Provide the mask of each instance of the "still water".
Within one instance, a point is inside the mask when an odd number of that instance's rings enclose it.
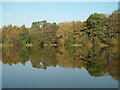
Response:
[[[3,83],[3,88],[118,88],[118,82],[119,78],[118,73],[118,64],[119,52],[117,47],[72,47],[69,46],[65,47],[11,47],[3,48],[2,53],[2,60],[3,66],[2,64],[3,71],[2,76],[3,74],[3,78],[2,85]]]

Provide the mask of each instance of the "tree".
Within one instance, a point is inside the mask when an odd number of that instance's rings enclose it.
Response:
[[[22,41],[23,45],[27,44],[29,39],[28,34],[29,32],[25,26],[26,25],[22,25],[19,29],[20,30],[19,39]]]
[[[105,41],[105,39],[104,41],[105,36],[104,32],[106,28],[105,29],[105,24],[107,20],[106,16],[103,14],[99,14],[95,13],[91,15],[90,15],[86,21],[86,26],[87,28],[86,32],[93,42],[95,39],[94,37],[97,37],[101,43],[101,44],[106,42]],[[97,43],[96,44],[97,46]]]
[[[112,45],[118,45],[118,43],[120,36],[119,22],[119,18],[120,14],[119,11],[120,13],[120,9],[116,10],[112,13],[112,14],[108,16],[106,24],[105,23],[106,27],[105,34],[106,38],[106,42]]]
[[[62,22],[64,23],[60,23],[59,26],[59,27],[56,33],[57,38],[59,38],[59,42],[62,46],[63,45],[65,44],[65,40],[69,37],[70,33],[73,33],[73,23],[71,22]]]
[[[106,20],[106,16],[103,14],[99,14],[95,13],[91,15],[90,15],[86,21],[86,25],[88,29],[101,30],[105,29],[104,28],[104,27]]]
[[[31,28],[33,30],[43,30],[41,29],[49,24],[49,22],[48,24],[46,20],[42,21],[33,22]]]

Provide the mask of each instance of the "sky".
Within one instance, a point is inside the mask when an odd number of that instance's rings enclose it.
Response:
[[[20,26],[24,24],[28,27],[30,27],[33,21],[34,22],[38,21],[47,20],[49,22],[57,22],[57,23],[69,21],[85,21],[89,16],[90,15],[94,13],[100,13],[107,14],[107,15],[112,13],[113,11],[118,9],[118,3],[116,2],[3,2],[2,5],[2,26],[5,25],[10,25],[8,24],[16,25]]]

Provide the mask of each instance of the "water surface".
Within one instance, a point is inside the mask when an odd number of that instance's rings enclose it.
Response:
[[[72,47],[68,46],[66,47],[15,47],[3,48],[2,54],[3,70],[3,88],[118,88],[118,79],[119,81],[118,72],[118,48],[116,47]]]

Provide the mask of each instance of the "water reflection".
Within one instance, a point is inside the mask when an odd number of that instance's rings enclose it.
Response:
[[[12,66],[14,64],[23,63],[21,64],[25,65],[27,61],[30,61],[33,68],[43,69],[47,69],[47,67],[52,66],[52,67],[56,67],[57,65],[63,68],[80,68],[78,69],[84,68],[88,71],[89,75],[96,77],[98,77],[108,75],[112,76],[114,79],[119,80],[120,80],[119,73],[118,75],[119,70],[118,67],[119,69],[118,63],[119,65],[119,52],[118,47],[77,47],[68,46],[64,47],[3,47],[2,52],[2,60],[3,64],[8,64]]]

